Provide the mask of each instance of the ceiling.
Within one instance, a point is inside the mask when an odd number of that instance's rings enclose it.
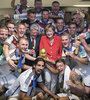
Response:
[[[64,6],[64,7],[68,6],[72,7],[74,5],[85,5],[85,7],[90,7],[90,0],[55,0],[60,2],[60,6]],[[0,0],[0,8],[11,8],[10,4],[11,0]],[[56,1],[54,0],[42,0],[43,3],[43,7],[50,7],[53,1]],[[33,7],[34,5],[34,0],[27,0],[28,2],[28,6]],[[19,1],[21,0],[16,0],[16,4],[19,4]]]

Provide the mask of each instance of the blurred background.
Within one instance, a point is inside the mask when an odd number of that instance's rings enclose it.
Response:
[[[60,6],[62,10],[65,9],[66,11],[75,12],[76,12],[78,8],[81,8],[86,10],[87,11],[88,11],[89,16],[90,14],[90,0],[55,0],[60,2]],[[0,0],[0,19],[1,19],[3,15],[7,13],[12,14],[14,13],[14,11],[11,7],[10,2],[11,4],[11,0]],[[54,0],[42,0],[42,4],[44,8],[45,7],[51,8],[51,5],[53,1],[56,1]],[[27,0],[28,2],[28,6],[30,7],[34,7],[34,0]],[[15,4],[19,4],[20,0],[16,0],[15,3]]]

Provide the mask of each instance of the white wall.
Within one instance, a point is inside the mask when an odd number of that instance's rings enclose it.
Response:
[[[90,2],[80,2],[80,0],[57,0],[58,1],[60,2],[60,6],[64,7],[62,6],[67,7],[65,10],[72,11],[74,11],[78,9],[78,8],[73,7],[73,5],[80,4],[86,4],[90,5]],[[11,0],[0,0],[0,18],[2,18],[3,14],[7,13],[12,14],[14,13],[13,9],[12,9],[10,4],[11,2]],[[54,0],[42,0],[43,7],[51,7],[52,2],[56,0]],[[27,0],[28,2],[28,6],[33,7],[34,7],[34,0]],[[19,4],[19,1],[21,0],[16,0],[16,4]],[[88,12],[88,9],[87,8],[83,8],[86,9]]]

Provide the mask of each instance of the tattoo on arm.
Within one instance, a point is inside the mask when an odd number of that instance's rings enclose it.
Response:
[[[80,77],[78,77],[74,75],[72,75],[72,78],[74,82],[78,85],[81,85]]]

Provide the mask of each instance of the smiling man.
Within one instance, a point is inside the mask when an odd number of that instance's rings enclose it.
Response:
[[[26,38],[21,38],[18,43],[17,46],[17,48],[11,49],[9,52],[9,56],[11,57],[7,59],[10,59],[15,63],[16,67],[16,68],[11,67],[10,72],[11,70],[10,74],[7,75],[3,77],[0,77],[0,84],[5,87],[8,88],[9,88],[20,74],[21,74],[25,60],[25,55],[24,55],[26,51],[26,50],[28,47],[28,42]],[[7,66],[8,68],[8,65]],[[6,80],[3,80],[4,79]]]
[[[56,63],[55,61],[57,69],[59,74],[59,78],[58,76],[60,90],[59,90],[61,94],[63,91],[64,94],[69,92],[68,91],[69,89],[70,93],[71,93],[75,94],[75,95],[73,95],[71,94],[71,96],[67,94],[67,95],[67,97],[68,95],[70,100],[74,99],[75,100],[79,100],[79,98],[77,97],[78,96],[86,95],[84,93],[84,87],[81,82],[80,79],[80,77],[73,71],[70,70],[72,69],[68,68],[70,67],[66,65],[64,60],[62,59],[58,59],[57,61],[56,59]],[[62,95],[64,96],[66,95]],[[74,96],[76,95],[78,95],[76,96]]]
[[[17,47],[18,39],[22,38],[22,36],[23,38],[26,32],[26,28],[24,24],[20,23],[17,25],[17,31],[16,29],[17,33],[12,34],[9,38],[8,37],[4,43],[3,50],[3,51],[7,61],[14,69],[15,67],[15,66],[14,62],[10,59],[7,58],[11,58],[9,56],[9,50],[13,48]]]

